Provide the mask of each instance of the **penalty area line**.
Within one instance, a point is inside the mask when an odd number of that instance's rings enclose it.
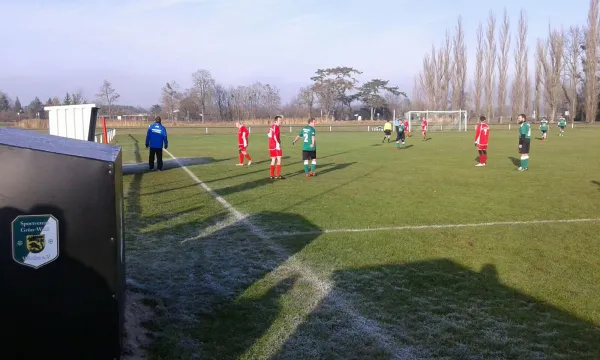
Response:
[[[420,225],[414,225],[383,227],[361,228],[326,229],[313,231],[283,232],[278,232],[275,236],[292,236],[313,235],[324,234],[347,233],[358,233],[367,232],[390,231],[413,230],[447,229],[456,228],[490,227],[497,226],[521,226],[543,224],[566,223],[600,222],[600,218],[583,218],[579,219],[568,219],[517,221],[493,222],[477,223],[455,224]]]

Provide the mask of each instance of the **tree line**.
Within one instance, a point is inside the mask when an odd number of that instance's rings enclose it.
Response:
[[[453,36],[447,31],[444,41],[437,48],[434,44],[430,53],[424,55],[422,69],[414,80],[412,99],[413,110],[468,110],[472,117],[484,115],[491,120],[500,122],[514,120],[519,113],[524,113],[535,118],[546,117],[554,122],[559,115],[568,115],[569,119],[592,122],[597,120],[600,89],[598,82],[598,58],[597,49],[600,44],[599,13],[599,0],[590,0],[587,25],[573,25],[567,28],[548,26],[547,37],[537,39],[534,52],[527,47],[528,35],[527,15],[522,9],[513,34],[510,20],[505,8],[500,24],[494,12],[490,11],[485,22],[480,22],[476,30],[476,44],[473,74],[467,74],[467,47],[464,41],[464,29],[459,15]],[[512,78],[509,82],[509,70],[512,70]]]
[[[351,67],[335,67],[317,70],[311,78],[311,84],[300,89],[291,101],[283,104],[279,88],[273,85],[257,82],[252,84],[226,87],[215,80],[209,70],[201,69],[192,74],[191,87],[184,89],[175,81],[169,81],[162,87],[158,103],[146,109],[118,104],[120,96],[109,80],[105,80],[95,95],[95,103],[102,107],[101,115],[110,118],[114,118],[120,115],[160,115],[166,119],[181,121],[228,121],[254,119],[265,119],[281,114],[290,117],[320,117],[335,120],[353,120],[360,116],[365,119],[390,118],[395,110],[400,114],[411,105],[405,93],[396,86],[391,86],[388,80],[373,79],[360,84],[356,77],[363,72]],[[0,121],[14,121],[26,118],[45,118],[44,106],[67,105],[74,105],[88,102],[81,89],[74,91],[66,94],[61,98],[57,97],[49,98],[44,104],[37,96],[28,106],[22,106],[18,97],[13,101],[7,94],[0,92]]]
[[[394,86],[390,86],[388,80],[374,79],[361,84],[355,77],[363,72],[350,67],[337,67],[333,68],[318,69],[310,79],[312,83],[308,86],[301,88],[296,96],[286,104],[282,103],[279,88],[273,85],[256,82],[250,85],[245,85],[225,87],[216,81],[209,70],[202,69],[192,73],[192,87],[182,90],[176,81],[167,82],[162,89],[160,103],[153,105],[149,111],[153,114],[162,114],[169,119],[211,121],[227,121],[253,119],[267,119],[279,114],[291,117],[307,117],[318,116],[336,120],[348,120],[355,119],[358,113],[367,118],[390,117],[390,106],[399,109],[406,106],[407,95]]]

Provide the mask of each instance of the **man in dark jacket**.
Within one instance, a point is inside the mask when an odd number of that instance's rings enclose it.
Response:
[[[145,144],[146,148],[149,149],[149,169],[152,170],[154,169],[154,162],[155,156],[157,159],[157,169],[162,172],[163,164],[162,156],[163,154],[163,143],[164,145],[164,149],[168,149],[168,141],[166,128],[161,124],[161,119],[159,115],[155,119],[155,123],[149,126],[146,137]]]

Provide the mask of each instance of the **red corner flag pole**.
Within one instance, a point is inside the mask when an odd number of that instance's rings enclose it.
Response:
[[[102,117],[103,135],[103,139],[105,144],[108,144],[107,134],[107,130],[106,121],[105,117]]]

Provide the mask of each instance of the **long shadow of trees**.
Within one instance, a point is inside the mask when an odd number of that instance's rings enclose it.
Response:
[[[498,278],[494,265],[485,265],[479,273],[446,259],[440,259],[413,263],[336,271],[332,277],[335,287],[272,359],[315,358],[371,359],[375,358],[500,359],[600,359],[600,327],[502,284]],[[348,294],[355,310],[380,324],[379,334],[373,327],[371,335],[351,330],[354,324],[339,310],[338,293]]]
[[[156,338],[150,350],[154,356],[167,359],[184,359],[196,356],[208,359],[232,359],[244,353],[271,325],[280,312],[278,301],[297,281],[297,274],[290,274],[277,279],[262,296],[242,296],[254,284],[279,267],[318,236],[320,230],[307,220],[296,214],[270,212],[261,212],[244,219],[238,219],[223,211],[208,218],[169,227],[147,233],[130,233],[129,266],[130,285],[134,285],[161,304],[155,309],[157,317],[151,328],[160,329],[161,336]],[[288,238],[278,239],[264,230],[248,224],[266,224],[270,227],[280,223],[296,231],[306,231],[312,234],[292,239]],[[128,211],[135,211],[139,203],[139,191],[130,189]],[[162,219],[134,217],[138,228]]]

